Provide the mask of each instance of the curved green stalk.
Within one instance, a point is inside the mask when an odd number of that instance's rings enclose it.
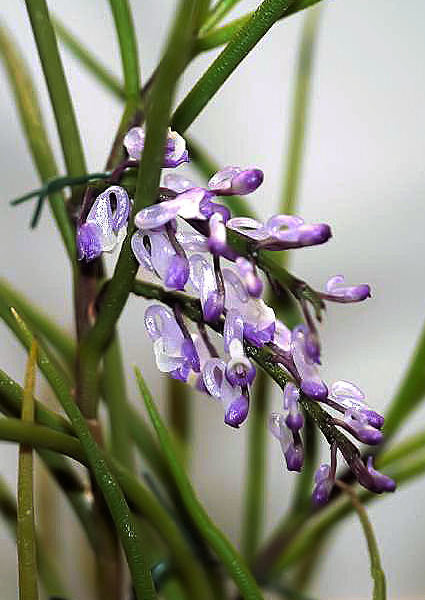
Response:
[[[172,127],[181,133],[187,129],[236,68],[286,10],[291,5],[291,0],[264,0],[245,25],[237,31],[232,39],[218,57],[198,81],[176,110],[172,120]]]
[[[370,569],[374,584],[373,589],[373,600],[386,600],[386,581],[385,574],[382,568],[381,563],[378,546],[371,523],[368,517],[367,512],[354,491],[351,487],[339,481],[336,482],[348,496],[355,511],[357,512],[367,543],[370,561]]]
[[[110,72],[108,68],[103,65],[83,44],[68,28],[68,27],[55,17],[52,17],[52,20],[56,34],[65,47],[85,66],[88,71],[94,74],[96,78],[103,87],[110,90],[117,98],[125,99],[125,92],[118,78]]]
[[[45,181],[58,175],[58,171],[43,120],[40,107],[33,82],[27,65],[23,59],[12,36],[4,26],[0,26],[0,54],[6,67],[10,83],[14,93],[23,130],[28,143],[32,158],[41,180]],[[50,208],[60,231],[67,251],[72,260],[75,255],[75,236],[66,209],[63,194],[55,193],[49,196]]]
[[[76,176],[84,174],[86,169],[82,146],[70,93],[67,85],[54,31],[50,19],[47,5],[45,0],[25,0],[42,67],[46,81],[60,139],[64,158],[67,170],[69,176]]]
[[[19,443],[17,507],[17,537],[19,593],[20,600],[38,600],[36,545],[34,506],[34,499],[33,448],[25,444]],[[34,406],[33,395],[36,377],[37,342],[32,338],[27,364],[21,414],[22,424],[32,425],[34,418]]]
[[[208,32],[200,36],[196,41],[194,52],[196,54],[213,49],[228,43],[241,27],[245,25],[253,14],[250,13],[233,20],[227,24],[221,27]]]
[[[103,454],[93,437],[85,419],[75,402],[68,384],[62,377],[41,347],[38,356],[38,365],[51,386],[69,419],[79,439],[91,470],[108,507],[124,549],[138,600],[146,600],[155,598],[153,584],[144,559],[141,541],[137,533],[133,519],[121,489],[109,468]],[[31,341],[31,334],[22,320],[17,316],[19,327],[22,332],[24,344],[28,348]]]
[[[42,312],[43,311],[31,303],[28,299],[15,289],[4,279],[0,277],[0,297],[10,306],[14,306],[18,311],[30,325],[37,335],[43,337],[54,347],[69,366],[73,366],[75,362],[75,343],[71,337],[58,325],[54,321],[51,317]]]
[[[138,101],[140,97],[140,71],[136,36],[130,8],[128,0],[109,0],[112,13],[119,42],[122,67],[124,78],[124,88],[127,101]]]
[[[158,436],[158,439],[169,466],[170,471],[181,496],[182,501],[190,514],[202,535],[223,563],[236,584],[244,599],[262,599],[262,594],[255,581],[242,559],[227,539],[211,520],[198,499],[175,451],[173,441],[166,429],[154,404],[152,398],[139,370],[135,367],[135,372],[140,391],[146,406],[150,418]]]

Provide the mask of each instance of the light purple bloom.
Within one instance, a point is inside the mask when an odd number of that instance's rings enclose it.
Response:
[[[298,405],[299,397],[299,390],[292,382],[288,382],[285,386],[283,397],[283,405],[285,417],[285,422],[289,429],[294,433],[298,432],[304,426],[304,419]]]
[[[224,351],[230,355],[230,359],[226,366],[226,376],[229,382],[233,385],[249,385],[253,382],[256,373],[256,369],[245,355],[243,343],[243,337],[244,325],[242,317],[236,309],[230,309],[226,315],[223,334],[224,340]]]
[[[136,227],[142,230],[151,230],[161,227],[178,216],[188,219],[206,219],[200,208],[200,204],[205,196],[205,190],[202,188],[192,188],[181,193],[175,198],[158,203],[145,208],[138,212],[135,217],[135,223]]]
[[[177,254],[165,231],[157,230],[159,231],[137,231],[133,236],[131,242],[132,250],[140,265],[158,276],[164,283],[167,288],[174,289],[183,290],[189,276],[189,265],[187,259]]]
[[[313,489],[312,499],[315,506],[323,506],[328,501],[334,485],[334,475],[333,477],[330,465],[326,464],[322,464],[317,470],[314,477],[315,485]]]
[[[307,350],[307,331],[305,326],[297,326],[293,331],[292,336],[291,349],[293,360],[299,376],[301,384],[301,390],[308,396],[314,400],[324,401],[327,397],[328,393],[327,387],[320,377],[315,364]]]
[[[369,445],[376,445],[382,442],[383,438],[382,432],[369,424],[367,416],[360,412],[352,409],[345,410],[343,421],[336,420],[337,424],[342,426],[360,441]]]
[[[284,414],[278,413],[271,413],[269,420],[269,430],[275,438],[279,440],[286,463],[289,471],[294,471],[298,472],[302,469],[304,458],[303,448],[300,436],[291,432],[286,423]]]
[[[208,181],[208,187],[218,195],[226,196],[227,195],[245,195],[253,192],[263,183],[264,175],[261,170],[253,168],[249,169],[242,169],[239,167],[231,167],[231,166],[219,171]]]
[[[77,229],[77,246],[80,259],[92,260],[98,257],[103,252],[111,252],[125,238],[127,231],[127,224],[131,206],[131,202],[125,189],[118,186],[110,186],[96,198],[83,224],[79,225]],[[114,209],[112,203],[112,198],[116,199]]]
[[[260,298],[263,291],[263,284],[261,279],[257,274],[253,263],[245,258],[243,257],[239,257],[235,260],[235,264],[241,278],[244,283],[247,290],[250,296],[254,298]]]
[[[170,168],[174,168],[185,162],[189,161],[188,153],[186,149],[186,144],[184,138],[169,128],[167,133],[167,137],[163,161],[163,167]],[[134,127],[127,132],[124,138],[124,145],[131,160],[140,160],[144,148],[145,140],[145,129],[141,127]]]
[[[213,213],[209,220],[209,227],[210,233],[208,241],[209,248],[212,253],[220,255],[226,252],[227,246],[226,242],[227,238],[225,222],[221,213],[215,212],[217,213]]]
[[[225,307],[228,309],[235,307],[241,315],[244,322],[244,335],[245,339],[254,345],[260,347],[272,340],[275,330],[275,314],[272,308],[266,305],[263,300],[251,298],[244,283],[236,272],[228,267],[222,270],[225,283]]]
[[[202,372],[204,384],[206,389],[210,395],[220,400],[223,404],[226,424],[236,428],[239,427],[246,418],[249,406],[248,399],[244,397],[240,386],[231,384],[227,379],[226,374],[226,365],[225,361],[217,358],[211,358],[206,364]]]
[[[367,463],[366,467],[369,474],[372,478],[373,482],[373,487],[372,491],[376,493],[389,492],[395,491],[396,487],[396,483],[389,477],[385,475],[374,469],[373,464],[373,457],[371,456],[367,458]]]
[[[364,300],[371,296],[370,286],[366,284],[362,284],[354,286],[345,286],[345,277],[341,275],[337,275],[330,278],[326,284],[325,293],[321,294],[324,299],[344,303],[359,302]]]
[[[224,308],[224,299],[219,292],[215,275],[214,270],[210,262],[205,258],[199,254],[194,254],[189,258],[190,270],[190,280],[192,285],[200,297],[204,319],[209,322],[217,320],[222,313]]]
[[[192,341],[185,337],[174,316],[171,310],[161,305],[152,305],[145,310],[145,327],[149,336],[153,342],[154,353],[158,369],[162,372],[168,373],[175,378],[186,381],[191,369],[199,372],[199,359],[194,345]]]
[[[350,410],[356,411],[365,416],[369,425],[377,429],[382,429],[384,422],[384,417],[369,407],[366,402],[364,393],[356,386],[348,381],[341,380],[332,384],[328,399],[332,407],[343,412]]]

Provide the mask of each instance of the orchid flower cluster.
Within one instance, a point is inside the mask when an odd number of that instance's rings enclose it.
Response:
[[[184,291],[199,297],[203,319],[195,331],[190,330],[178,302],[171,307],[156,303],[148,307],[144,317],[146,330],[152,342],[157,366],[160,371],[189,384],[222,403],[225,423],[237,429],[248,417],[251,388],[257,371],[246,353],[247,345],[268,349],[273,362],[282,366],[290,378],[284,389],[282,411],[270,414],[269,428],[273,436],[279,440],[288,470],[300,472],[304,460],[302,434],[304,419],[299,400],[302,394],[311,401],[323,403],[342,416],[333,419],[334,425],[345,430],[362,443],[376,446],[382,439],[383,417],[369,407],[361,390],[351,382],[339,381],[328,387],[319,375],[320,349],[317,331],[304,303],[301,307],[307,321],[291,330],[280,320],[262,298],[264,286],[256,266],[255,255],[261,249],[280,251],[325,243],[332,236],[329,224],[307,224],[298,216],[274,215],[264,224],[252,218],[232,216],[228,207],[216,201],[219,197],[251,194],[263,183],[263,172],[256,168],[244,169],[232,166],[219,171],[209,181],[207,187],[199,187],[185,177],[172,172],[164,175],[157,202],[137,213],[133,221],[137,229],[131,240],[132,250],[144,272],[162,283],[165,289]],[[125,189],[114,184],[98,196],[77,230],[79,257],[88,261],[114,249],[125,238],[132,203]],[[319,297],[323,300],[345,303],[362,301],[371,295],[368,284],[347,286],[342,275],[330,278]],[[336,470],[336,446],[331,446],[331,464],[322,464],[316,472],[313,500],[317,505],[325,503],[332,492]],[[395,484],[391,479],[375,471],[370,457],[366,465],[360,460],[355,473],[360,483],[377,493],[394,490]],[[189,160],[185,139],[169,129],[164,153],[163,168],[174,168]],[[126,134],[124,142],[128,155],[127,165],[137,164],[143,152],[145,133],[143,128],[135,127]],[[230,230],[249,241],[252,252],[248,255],[239,255],[228,241]],[[223,347],[220,353],[206,332],[209,323],[223,332]]]

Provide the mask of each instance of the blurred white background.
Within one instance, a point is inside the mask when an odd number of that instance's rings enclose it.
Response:
[[[337,0],[325,3],[316,55],[299,213],[308,220],[330,222],[335,236],[326,246],[295,252],[292,270],[319,288],[330,275],[342,272],[352,283],[369,282],[373,287],[373,299],[361,305],[329,307],[323,328],[324,374],[329,381],[345,377],[363,388],[374,406],[384,411],[407,363],[423,322],[425,289],[424,265],[425,115],[424,24],[425,4],[420,0],[401,2],[394,0]],[[265,170],[265,185],[251,198],[263,217],[276,210],[280,192],[291,103],[293,75],[302,15],[296,15],[276,26],[225,85],[189,130],[221,164],[255,165]],[[3,71],[0,102],[2,202],[0,272],[53,316],[72,328],[71,286],[64,254],[47,210],[37,231],[29,232],[30,205],[12,209],[7,201],[38,185]],[[236,431],[223,426],[220,406],[197,397],[194,422],[193,475],[200,496],[216,520],[236,540],[239,534],[245,460],[246,428]],[[414,483],[371,505],[370,511],[379,541],[391,599],[425,598],[424,554],[425,550],[425,480]],[[118,101],[103,91],[66,51],[62,52],[90,169],[102,169],[122,110]],[[353,516],[333,536],[313,589],[315,596],[328,599],[370,598],[371,588],[368,561],[359,525]],[[51,0],[49,6],[89,47],[119,74],[119,55],[106,0]],[[158,58],[175,4],[174,0],[131,1],[139,39],[142,73],[145,81]],[[152,389],[159,395],[165,384],[157,372],[142,324],[143,302],[132,300],[120,324],[132,396],[136,398],[130,364],[142,365]],[[1,16],[18,38],[39,87],[54,146],[59,147],[40,67],[23,3],[0,0]],[[270,531],[286,508],[294,477],[284,470],[278,444],[270,440],[266,531]],[[16,552],[1,521],[0,598],[16,598]],[[0,365],[21,382],[26,358],[20,347],[1,325]],[[14,486],[17,448],[3,443],[0,455],[0,469]],[[193,62],[179,91],[179,99],[212,60],[211,53]],[[425,414],[424,410],[417,412],[405,430],[418,430]],[[69,560],[69,578],[77,586],[78,561]],[[235,15],[255,6],[255,2],[244,0]],[[275,390],[276,407],[281,399]]]

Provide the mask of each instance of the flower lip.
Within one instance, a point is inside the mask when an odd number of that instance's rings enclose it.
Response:
[[[244,395],[240,395],[240,396],[231,402],[225,413],[224,423],[234,428],[239,428],[240,426],[245,420],[248,414],[249,408],[249,404],[248,400]]]

